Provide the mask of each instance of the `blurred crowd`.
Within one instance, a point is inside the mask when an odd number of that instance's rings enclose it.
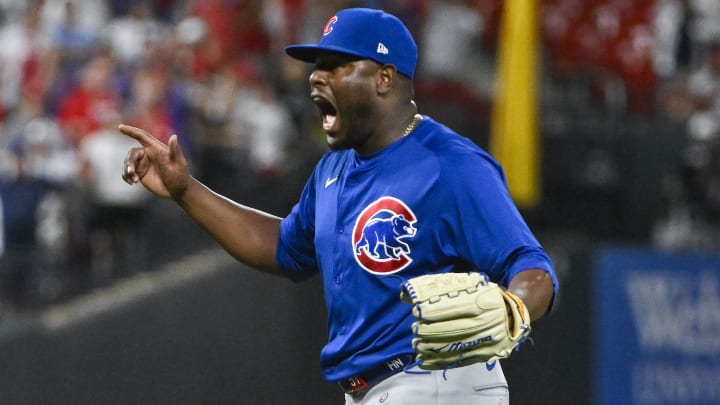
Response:
[[[650,216],[649,225],[643,224],[642,241],[662,249],[720,249],[720,2],[713,0],[601,0],[590,2],[574,0],[542,0],[541,21],[545,58],[543,120],[554,129],[565,126],[572,135],[563,141],[587,143],[576,152],[583,154],[577,184],[606,192],[595,194],[592,198],[613,198],[612,191],[626,193],[624,206],[613,213],[621,227],[637,221],[636,217]],[[573,116],[578,119],[570,124],[562,117]],[[611,229],[621,240],[622,228]],[[586,208],[588,222],[595,216]],[[610,222],[600,214],[598,222]],[[652,185],[660,183],[658,195]]]
[[[651,239],[659,248],[720,250],[720,2],[705,0],[689,0],[678,2],[665,0],[660,18],[668,29],[659,36],[667,42],[665,53],[672,56],[671,50],[675,50],[676,58],[665,57],[665,83],[658,95],[662,113],[672,121],[683,125],[685,145],[679,152],[675,171],[664,180],[663,189],[667,210],[658,220]]]
[[[380,8],[402,17],[419,42],[420,56],[416,84],[422,112],[447,116],[463,131],[462,123],[451,118],[473,120],[469,135],[482,144],[493,93],[494,60],[502,0],[265,0],[0,0],[0,225],[0,301],[5,311],[54,301],[85,288],[106,285],[131,270],[150,267],[149,239],[154,233],[148,215],[156,201],[140,187],[130,187],[120,180],[123,159],[133,143],[115,130],[120,122],[146,129],[163,141],[176,132],[196,176],[223,194],[282,215],[290,206],[310,169],[325,147],[314,106],[309,101],[307,86],[308,67],[283,55],[285,44],[316,41],[327,17],[340,8],[359,6]],[[541,4],[541,33],[546,55],[543,80],[565,80],[568,76],[589,78],[581,84],[599,90],[598,103],[619,102],[624,113],[652,120],[661,115],[683,124],[687,141],[666,187],[667,209],[659,217],[650,241],[666,248],[717,247],[720,224],[720,159],[717,146],[720,129],[720,3],[714,0],[543,0]],[[83,286],[68,286],[71,275]]]
[[[176,132],[197,176],[207,178],[228,195],[252,192],[258,182],[271,181],[294,168],[289,151],[299,158],[311,157],[316,147],[309,134],[305,84],[304,66],[288,64],[278,51],[293,36],[300,19],[300,2],[224,1],[159,1],[30,0],[1,2],[0,9],[0,185],[2,228],[0,263],[0,297],[6,311],[15,307],[52,302],[67,293],[69,276],[87,288],[103,286],[133,270],[148,267],[148,238],[153,235],[148,214],[153,201],[142,187],[130,187],[119,179],[123,160],[134,142],[117,131],[119,122],[146,129],[163,141]]]

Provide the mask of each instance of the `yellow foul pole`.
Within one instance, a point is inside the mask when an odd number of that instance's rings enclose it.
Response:
[[[496,76],[496,90],[492,114],[490,141],[489,145],[491,154],[497,159],[504,168],[510,193],[518,206],[522,208],[531,208],[537,204],[541,195],[540,172],[540,153],[538,121],[538,38],[538,11],[537,0],[505,0],[500,30]]]

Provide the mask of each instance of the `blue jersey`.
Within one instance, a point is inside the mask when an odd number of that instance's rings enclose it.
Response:
[[[557,280],[550,260],[526,224],[509,196],[501,168],[487,153],[475,144],[428,117],[409,135],[370,156],[359,156],[352,150],[327,152],[319,162],[304,189],[299,201],[282,223],[277,252],[277,262],[291,280],[301,280],[318,272],[322,275],[328,314],[329,341],[320,354],[324,378],[331,381],[349,378],[400,354],[412,353],[411,306],[400,301],[399,296],[401,283],[421,274],[472,270],[486,273],[493,281],[505,286],[514,275],[525,269],[538,268],[549,272],[557,292]]]

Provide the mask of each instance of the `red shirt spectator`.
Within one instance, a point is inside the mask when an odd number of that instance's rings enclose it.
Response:
[[[118,89],[113,86],[111,81],[114,68],[114,62],[110,57],[103,55],[94,57],[83,69],[79,82],[66,96],[60,100],[58,115],[58,121],[68,141],[75,146],[79,145],[87,135],[99,129],[102,125],[105,115],[120,109],[121,99]]]
[[[147,67],[138,70],[134,75],[131,90],[131,108],[127,113],[126,120],[128,124],[147,130],[165,143],[175,131],[167,94],[169,82],[169,76],[160,67]]]
[[[254,0],[237,0],[233,1],[211,0],[196,3],[189,14],[201,18],[206,24],[208,35],[202,48],[197,49],[196,74],[201,74],[212,72],[233,61],[255,55],[263,55],[268,53],[270,46],[270,39],[262,23],[261,15],[262,11],[262,2]]]

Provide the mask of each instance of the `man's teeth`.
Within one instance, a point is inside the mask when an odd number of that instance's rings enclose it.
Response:
[[[335,122],[337,116],[326,114],[323,117],[323,129],[327,131],[330,130],[333,126]]]

